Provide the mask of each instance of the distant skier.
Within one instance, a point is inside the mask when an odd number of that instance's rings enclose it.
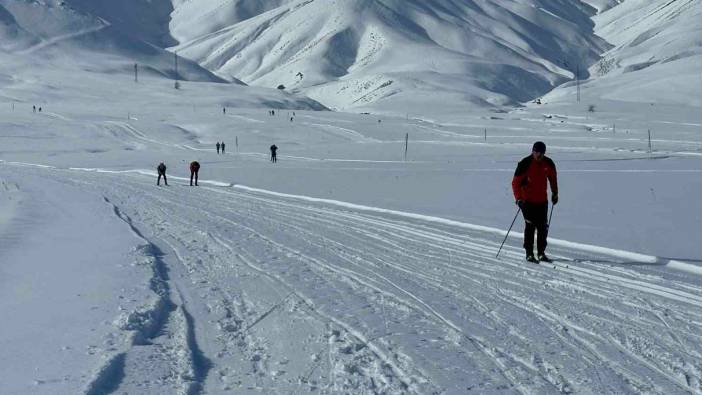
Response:
[[[160,184],[161,177],[163,177],[165,186],[168,186],[166,175],[166,165],[162,162],[158,165],[157,169],[158,177],[157,182],[157,186],[161,185]]]
[[[36,105],[33,105],[33,112],[36,113]]]
[[[217,141],[216,146],[217,154],[221,153],[220,152],[220,143],[218,142]]]
[[[543,142],[538,141],[533,145],[532,154],[519,162],[512,181],[512,187],[517,205],[521,208],[525,220],[524,245],[526,252],[526,260],[533,263],[553,261],[545,255],[548,232],[548,210],[547,183],[550,184],[552,195],[551,201],[554,205],[558,203],[558,191],[556,167],[553,161],[545,156],[546,146]],[[538,232],[537,249],[537,259],[533,255],[534,234],[536,230]]]
[[[295,117],[291,117],[290,120],[290,122],[293,122],[294,118]]]
[[[277,161],[277,151],[278,147],[275,144],[270,147],[271,155],[271,162],[276,163]]]
[[[38,112],[41,113],[42,111],[42,107],[38,107]]]
[[[225,143],[223,142],[221,142],[221,153],[224,154],[225,154]]]
[[[226,107],[223,107],[223,115],[226,115]]]
[[[190,165],[190,173],[191,171],[190,180],[190,186],[193,186],[193,177],[195,182],[194,186],[198,186],[198,175],[200,167],[200,165],[197,161],[193,161]]]

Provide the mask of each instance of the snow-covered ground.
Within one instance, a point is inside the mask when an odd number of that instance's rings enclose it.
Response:
[[[226,83],[194,62],[182,61],[180,90],[174,89],[171,55],[160,46],[172,45],[164,15],[195,2],[152,1],[155,8],[111,9],[109,1],[0,1],[0,231],[0,394],[441,393],[702,393],[702,257],[698,227],[702,203],[702,111],[689,90],[672,89],[692,72],[695,55],[627,72],[620,70],[585,81],[578,104],[572,83],[560,87],[535,104],[513,109],[457,108],[432,96],[404,102],[400,115],[333,113],[312,99],[270,89]],[[537,266],[525,263],[521,243],[523,221],[519,219],[499,257],[495,255],[516,212],[510,185],[515,166],[537,140],[545,141],[559,171],[560,203],[554,208],[548,252],[558,261]],[[272,1],[269,8],[241,0],[237,18],[244,20],[296,2]],[[601,32],[628,19],[604,20],[619,1],[589,0],[602,13],[595,19]],[[669,90],[644,81],[679,66]],[[612,39],[612,51],[626,63],[641,55]],[[188,163],[201,162],[200,187],[188,186]],[[169,186],[156,186],[155,168],[160,161],[168,166]],[[694,31],[661,23],[659,35]],[[279,163],[269,163],[268,146],[279,146]],[[142,66],[138,84],[133,81],[133,58]],[[134,21],[142,17],[159,22],[145,27]],[[215,153],[217,141],[226,142],[226,154]]]
[[[698,227],[702,165],[701,119],[696,108],[600,101],[592,113],[580,105],[550,104],[502,113],[433,114],[431,108],[402,117],[309,111],[314,102],[256,88],[189,82],[177,91],[161,78],[146,77],[137,84],[125,76],[82,73],[76,76],[60,68],[31,82],[34,70],[16,72],[4,82],[0,112],[2,203],[2,281],[3,351],[2,393],[279,393],[586,392],[700,392],[702,300]],[[520,220],[499,259],[494,256],[515,211],[510,185],[513,169],[537,138],[546,141],[560,171],[561,201],[554,213],[550,253],[560,259],[554,265],[528,266],[523,261]],[[187,186],[187,162],[202,162],[200,188]],[[155,166],[162,160],[169,166],[170,187],[155,187]],[[280,146],[278,164],[268,162],[268,145]],[[226,141],[227,154],[216,155],[214,142]],[[407,161],[403,161],[405,132],[410,134]],[[45,88],[61,75],[61,89]],[[648,152],[648,128],[653,132],[653,152]],[[34,101],[43,106],[41,114],[31,112]],[[89,101],[90,97],[110,97],[109,102]]]

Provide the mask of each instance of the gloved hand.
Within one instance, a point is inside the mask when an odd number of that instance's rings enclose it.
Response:
[[[552,194],[552,202],[555,206],[558,202],[559,200],[558,194]]]
[[[515,201],[517,202],[515,202],[518,207],[523,209],[524,201],[525,200],[519,199],[517,200]]]

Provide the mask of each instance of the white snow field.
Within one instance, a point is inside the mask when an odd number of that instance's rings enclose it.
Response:
[[[571,82],[545,95],[541,105],[487,108],[494,91],[479,92],[479,105],[456,109],[441,86],[423,99],[368,102],[361,114],[326,111],[339,103],[228,81],[248,78],[183,60],[179,67],[180,90],[174,89],[173,56],[166,49],[186,34],[218,35],[220,30],[194,32],[203,18],[226,32],[233,18],[244,24],[297,14],[298,1],[224,2],[219,12],[198,18],[198,12],[215,8],[214,2],[130,1],[127,8],[111,1],[0,1],[0,394],[397,394],[702,393],[702,255],[699,225],[702,208],[702,103],[690,93],[700,81],[668,87],[644,81],[693,75],[698,54],[628,72],[621,70],[584,80],[579,104]],[[510,184],[517,161],[528,155],[535,140],[544,141],[559,170],[560,202],[554,209],[548,251],[554,264],[526,264],[522,244],[523,221],[519,217],[499,257],[495,257],[516,212]],[[371,17],[384,5],[395,11],[401,1],[311,2],[305,5],[312,24],[322,19],[314,14],[365,10]],[[473,1],[406,2],[414,21],[455,14]],[[605,29],[604,18],[638,1],[587,1],[582,15],[601,11],[590,28]],[[685,23],[655,25],[665,34],[682,35],[692,51],[695,19]],[[581,16],[579,2],[542,2],[538,15],[559,8]],[[611,37],[606,39],[625,65],[637,57]],[[201,162],[199,187],[189,186],[188,163]],[[158,162],[167,164],[169,186],[155,186]],[[603,40],[583,33],[590,40],[594,63]],[[279,146],[278,164],[269,162],[269,145]],[[657,41],[645,40],[640,49],[656,52]],[[526,51],[535,64],[549,62],[533,51]],[[214,151],[218,140],[226,142],[226,154]],[[497,1],[474,3],[497,11]],[[133,63],[141,64],[138,83],[133,76]],[[520,10],[535,1],[509,2]],[[483,52],[487,59],[511,57]]]

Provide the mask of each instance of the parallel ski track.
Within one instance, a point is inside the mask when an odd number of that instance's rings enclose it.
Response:
[[[120,185],[117,189],[96,177],[96,186],[119,196],[145,225],[162,228],[162,236],[185,243],[189,233],[200,231],[208,235],[213,248],[225,249],[233,256],[228,266],[216,268],[203,265],[187,267],[216,282],[217,270],[232,270],[240,263],[282,285],[307,307],[307,311],[326,325],[343,329],[369,348],[382,364],[390,367],[401,386],[394,389],[423,392],[442,387],[443,383],[432,378],[431,364],[440,365],[442,361],[429,361],[403,344],[400,334],[387,333],[388,322],[377,328],[365,311],[341,314],[340,306],[363,300],[378,314],[388,315],[391,327],[400,325],[403,319],[432,336],[439,335],[442,351],[451,361],[462,360],[475,376],[493,377],[493,390],[526,393],[637,391],[687,391],[700,393],[702,338],[695,330],[702,319],[702,288],[692,283],[673,282],[625,268],[591,264],[558,262],[551,265],[531,266],[523,263],[521,248],[508,246],[502,259],[494,258],[495,238],[478,232],[462,233],[448,227],[257,194],[222,188],[201,187],[197,189],[172,188],[150,189],[137,174],[108,177]],[[305,288],[305,284],[323,286],[343,301],[315,300],[315,290]],[[662,352],[658,355],[646,354],[622,341],[629,336]],[[411,358],[411,363],[398,361],[392,354],[402,348]],[[285,262],[270,261],[277,251],[287,256]],[[572,256],[575,252],[555,248],[557,255]],[[465,354],[465,344],[476,351]],[[226,284],[219,283],[227,299]]]

